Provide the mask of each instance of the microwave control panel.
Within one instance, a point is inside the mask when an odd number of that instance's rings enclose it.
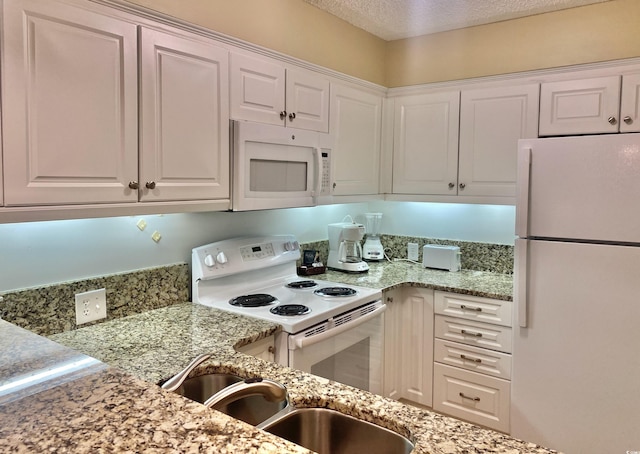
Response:
[[[321,177],[320,196],[327,196],[331,194],[331,170],[330,155],[330,151],[323,149],[321,152],[321,158],[322,164]]]

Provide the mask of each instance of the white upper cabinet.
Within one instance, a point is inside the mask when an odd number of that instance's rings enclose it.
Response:
[[[496,196],[515,197],[517,144],[519,139],[538,137],[538,123],[539,85],[534,84],[461,91],[458,194],[470,196]]]
[[[142,27],[140,36],[141,63],[140,134],[141,138],[140,161],[140,201],[196,200],[229,198],[229,173],[228,52],[208,41],[182,32],[170,33]]]
[[[458,134],[460,93],[456,92],[402,96],[394,99],[394,137],[393,160],[393,194],[456,194],[456,189],[458,166]]]
[[[631,132],[640,132],[640,74],[629,74],[622,76],[616,75],[594,78],[543,83],[541,87],[540,114],[540,136],[547,136]]]
[[[231,53],[230,83],[231,87],[231,115],[233,119],[246,120],[279,125],[286,125],[297,128],[325,132],[329,132],[329,95],[330,83],[328,78],[302,69],[285,68],[283,64],[270,59],[236,53]]]
[[[381,143],[382,97],[365,91],[338,84],[331,84],[331,132],[334,142],[331,160],[333,167],[333,195],[351,195],[378,194],[379,170]]]
[[[139,194],[127,186],[137,179],[138,139],[137,108],[137,29],[135,24],[66,4],[52,1],[24,0],[9,0],[4,2],[3,27],[3,78],[2,83],[4,147],[5,205],[31,205],[136,202]]]

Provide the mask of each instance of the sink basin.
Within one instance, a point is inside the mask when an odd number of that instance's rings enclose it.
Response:
[[[388,454],[403,453],[410,453],[415,446],[405,437],[385,428],[376,425],[335,411],[323,408],[301,408],[283,412],[257,427],[311,450],[321,454],[364,453],[370,454],[383,453]]]
[[[288,404],[286,400],[278,402],[270,402],[260,395],[255,395],[242,398],[226,405],[213,407],[217,410],[222,412],[232,417],[243,421],[255,426],[273,416],[277,413],[285,408]],[[243,379],[237,376],[229,374],[206,374],[201,376],[186,379],[180,387],[175,392],[197,402],[203,403],[210,397],[219,391],[232,384],[242,381]]]

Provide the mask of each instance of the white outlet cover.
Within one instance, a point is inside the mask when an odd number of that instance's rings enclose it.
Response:
[[[419,257],[419,245],[416,243],[408,243],[407,245],[407,249],[408,259],[414,261],[418,261]]]
[[[106,306],[106,288],[75,294],[76,318],[76,324],[79,325],[98,320],[103,319],[107,317]]]

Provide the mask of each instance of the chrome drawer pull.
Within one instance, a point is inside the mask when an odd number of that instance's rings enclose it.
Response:
[[[483,361],[480,359],[467,357],[466,355],[462,354],[461,353],[460,358],[463,360],[471,361],[476,363],[480,363]]]
[[[466,330],[462,329],[461,332],[463,335],[467,335],[477,337],[482,337],[483,335],[482,333],[474,332],[470,332]]]
[[[478,307],[472,307],[464,305],[462,305],[459,307],[463,310],[467,310],[479,312],[482,312],[482,308]]]
[[[475,402],[480,402],[480,398],[478,397],[470,397],[465,395],[464,393],[460,392],[459,395],[461,398],[471,400]]]

